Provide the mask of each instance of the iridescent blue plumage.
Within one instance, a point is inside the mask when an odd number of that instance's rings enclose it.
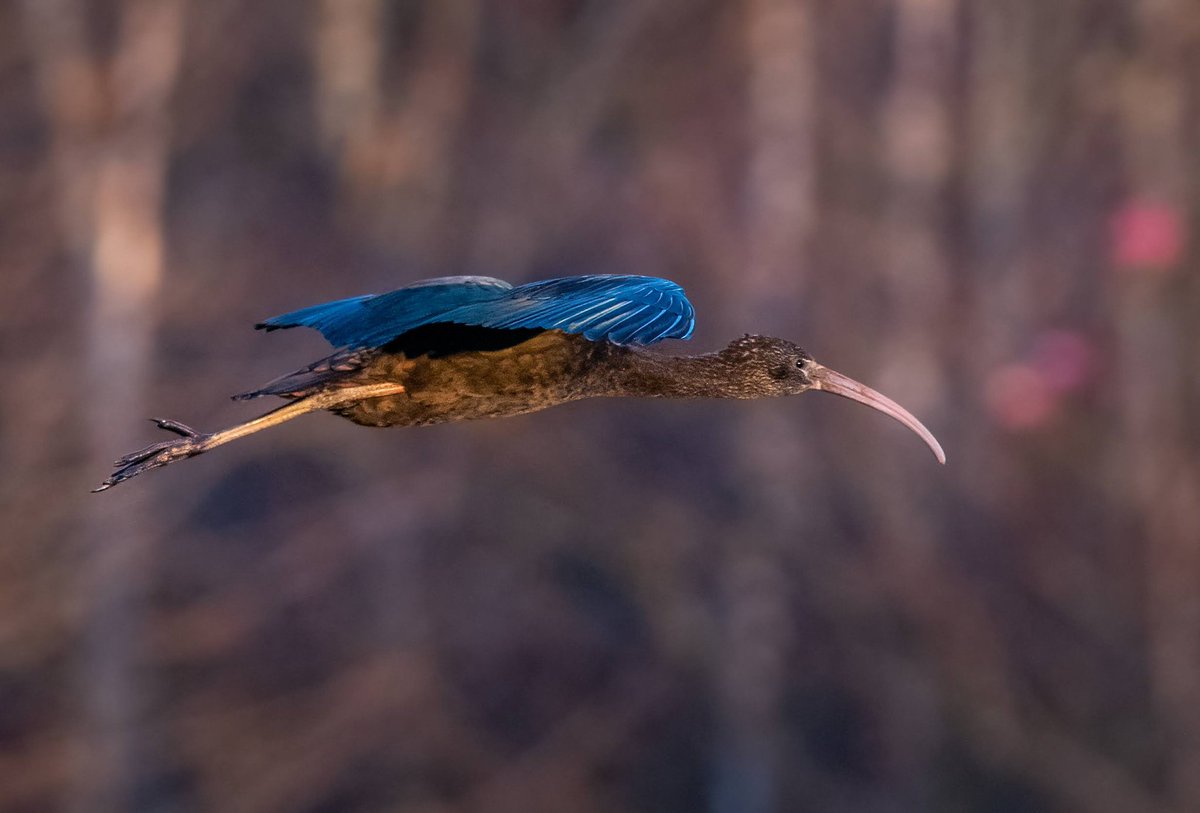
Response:
[[[268,319],[256,326],[269,330],[302,326],[315,328],[334,346],[353,348],[381,347],[406,332],[425,325],[449,323],[499,329],[555,329],[617,344],[649,345],[667,338],[689,339],[694,327],[694,312],[681,287],[670,281],[652,277],[621,275],[589,275],[541,281],[515,287],[501,280],[485,277],[447,277],[423,281],[385,294],[362,296],[316,305]]]

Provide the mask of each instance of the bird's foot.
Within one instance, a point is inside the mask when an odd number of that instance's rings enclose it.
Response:
[[[208,435],[199,433],[182,423],[169,419],[153,418],[152,421],[160,428],[176,434],[178,438],[154,444],[120,458],[114,464],[116,471],[92,491],[101,492],[144,472],[167,465],[172,462],[194,456],[206,451]]]

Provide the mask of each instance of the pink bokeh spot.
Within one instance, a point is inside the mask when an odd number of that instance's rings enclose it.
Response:
[[[1048,330],[1038,338],[1032,351],[1032,364],[1048,388],[1054,393],[1063,394],[1078,390],[1090,380],[1094,370],[1095,350],[1088,338],[1079,332],[1064,329]]]
[[[1177,209],[1169,205],[1145,199],[1135,199],[1128,202],[1116,211],[1110,223],[1112,260],[1119,269],[1126,271],[1167,271],[1176,265],[1181,259],[1186,241],[1186,227]]]
[[[1044,425],[1054,417],[1058,407],[1058,397],[1050,388],[1042,374],[1032,364],[1014,363],[997,368],[988,378],[985,389],[985,402],[989,415],[1002,427],[1011,431],[1021,431],[1034,429]]]

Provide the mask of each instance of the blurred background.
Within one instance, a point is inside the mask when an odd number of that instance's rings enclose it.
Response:
[[[427,0],[25,0],[0,6],[0,811],[330,812],[1190,811],[1200,809],[1200,277],[1200,7],[1191,0]],[[326,354],[317,333],[254,334],[255,320],[298,307],[445,274],[488,274],[514,281],[605,271],[666,276],[684,285],[700,315],[694,341],[668,351],[711,351],[747,331],[782,336],[905,404],[941,438],[950,458],[944,470],[903,427],[850,402],[818,395],[759,403],[591,401],[503,421],[381,432],[317,414],[96,496],[88,493],[119,455],[161,438],[144,418],[161,414],[214,430],[261,411],[227,397]]]

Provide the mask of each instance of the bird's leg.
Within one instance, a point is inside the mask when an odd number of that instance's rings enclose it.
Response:
[[[381,383],[320,392],[291,402],[251,420],[213,433],[200,433],[177,421],[166,419],[152,419],[156,425],[179,436],[174,439],[157,443],[118,459],[115,463],[116,471],[92,491],[100,492],[146,471],[164,466],[176,461],[201,454],[216,447],[282,423],[309,412],[318,411],[342,404],[402,393],[405,387],[396,383]]]

